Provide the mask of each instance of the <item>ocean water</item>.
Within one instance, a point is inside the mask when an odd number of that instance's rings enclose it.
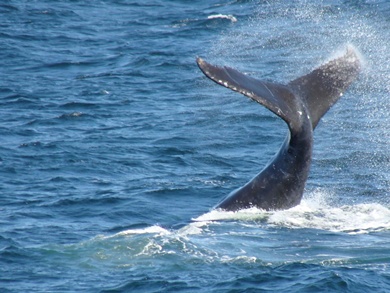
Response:
[[[109,1],[20,1],[2,0],[0,7],[0,292],[390,292],[390,101],[390,2],[385,0],[341,1],[158,0],[140,1],[125,0]],[[273,212],[250,209],[235,213],[212,210],[214,206],[234,189],[241,186],[261,170],[282,144],[287,128],[283,121],[259,105],[208,80],[196,66],[195,57],[200,56],[215,64],[232,66],[256,77],[285,83],[308,72],[345,49],[348,44],[360,51],[364,67],[360,77],[334,107],[324,116],[316,130],[312,168],[301,204],[289,210]]]

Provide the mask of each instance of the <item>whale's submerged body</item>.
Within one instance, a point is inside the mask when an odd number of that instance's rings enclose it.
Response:
[[[292,208],[300,203],[310,168],[313,145],[313,132],[320,119],[339,98],[352,82],[357,78],[361,67],[359,57],[353,48],[348,48],[345,54],[317,68],[308,74],[292,81],[285,85],[258,80],[229,67],[219,67],[211,65],[200,58],[197,59],[198,66],[207,77],[217,83],[240,93],[252,99],[261,104],[283,119],[287,124],[290,131],[277,155],[263,170],[244,186],[234,191],[216,207],[231,211],[253,207],[268,210],[278,210]]]

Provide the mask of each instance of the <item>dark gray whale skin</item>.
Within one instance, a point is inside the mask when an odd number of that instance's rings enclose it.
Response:
[[[308,176],[311,163],[313,144],[313,131],[322,117],[357,77],[361,67],[358,55],[352,47],[348,47],[345,54],[319,67],[308,74],[292,81],[285,85],[258,80],[229,67],[218,67],[205,62],[202,58],[197,58],[197,63],[199,67],[206,76],[217,83],[240,93],[250,98],[264,106],[283,119],[289,127],[289,132],[280,150],[267,166],[257,175],[245,185],[231,193],[220,203],[216,207],[224,210],[231,211],[254,207],[266,210],[281,210],[293,207],[300,203]]]

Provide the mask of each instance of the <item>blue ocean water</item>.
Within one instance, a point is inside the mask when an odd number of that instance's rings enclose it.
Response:
[[[390,2],[384,0],[356,1],[256,1],[240,0],[60,1],[20,1],[2,0],[0,7],[0,292],[364,292],[385,292],[390,290],[390,152],[389,147],[390,93]],[[316,130],[312,168],[302,203],[289,211],[269,212],[253,209],[233,213],[211,210],[229,192],[243,185],[258,172],[278,150],[287,132],[285,123],[257,104],[206,79],[196,66],[195,57],[200,56],[213,63],[232,66],[258,78],[286,82],[306,73],[344,49],[348,43],[361,52],[364,68],[361,76],[333,108],[324,116]]]

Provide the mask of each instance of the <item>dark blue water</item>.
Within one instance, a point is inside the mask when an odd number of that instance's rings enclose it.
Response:
[[[275,292],[384,292],[390,290],[390,130],[390,77],[390,3],[386,1],[200,1],[33,1],[9,1],[0,4],[0,292]],[[365,67],[359,79],[323,119],[316,130],[313,163],[302,204],[288,211],[266,212],[254,209],[231,213],[210,210],[229,192],[244,184],[262,168],[279,148],[287,131],[285,123],[257,104],[206,79],[194,63],[197,55],[213,63],[232,66],[259,78],[286,82],[308,72],[344,49],[350,43],[361,52]]]

